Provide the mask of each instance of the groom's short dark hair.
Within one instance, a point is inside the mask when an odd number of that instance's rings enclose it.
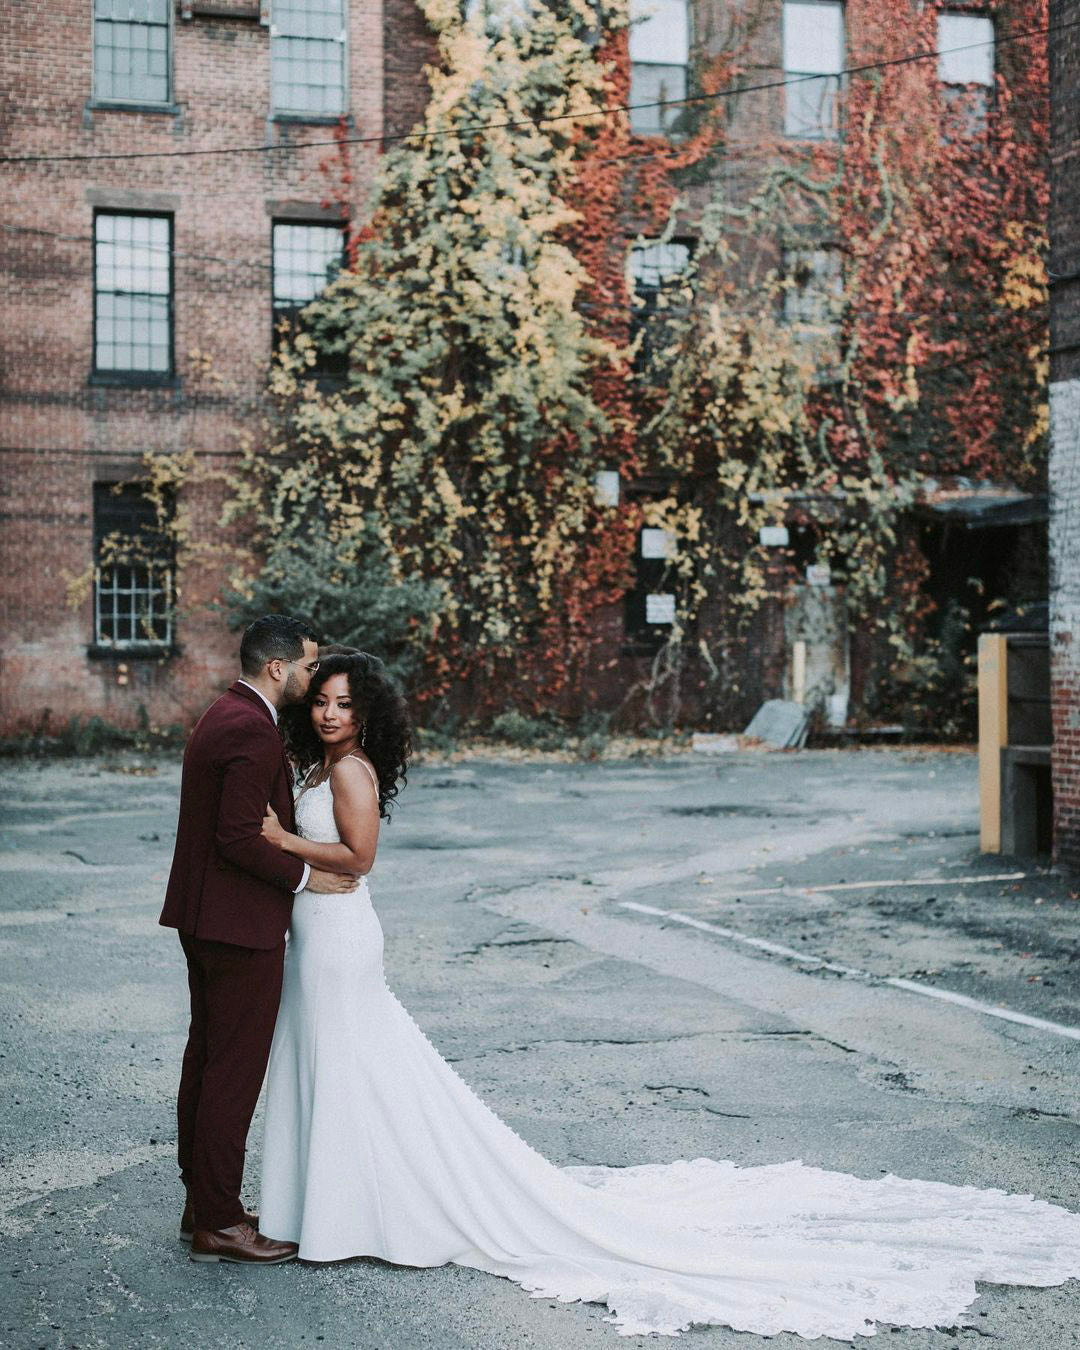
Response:
[[[241,668],[244,675],[257,675],[270,660],[294,661],[302,657],[304,640],[318,642],[317,635],[306,621],[282,615],[266,615],[252,622],[244,631],[240,651]]]

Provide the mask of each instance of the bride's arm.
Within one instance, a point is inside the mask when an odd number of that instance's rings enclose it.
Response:
[[[323,871],[363,875],[370,871],[375,859],[379,828],[378,795],[368,771],[356,760],[344,759],[333,767],[330,778],[336,823],[341,843],[321,843],[307,839],[285,830],[269,807],[263,825],[263,835],[280,849]]]

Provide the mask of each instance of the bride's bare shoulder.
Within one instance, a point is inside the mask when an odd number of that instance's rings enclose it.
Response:
[[[377,776],[373,767],[367,760],[350,753],[336,762],[331,771],[331,782],[333,786],[340,784],[354,789],[365,783],[373,785],[377,792]]]

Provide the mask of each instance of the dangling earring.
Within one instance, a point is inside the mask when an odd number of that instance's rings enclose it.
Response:
[[[366,722],[362,727],[361,733],[360,744],[361,748],[364,748],[366,741]]]

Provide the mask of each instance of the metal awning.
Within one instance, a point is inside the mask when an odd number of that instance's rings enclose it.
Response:
[[[1045,523],[1048,519],[1049,509],[1047,493],[1027,493],[1008,483],[997,483],[960,478],[941,481],[927,478],[919,488],[913,508],[917,516],[940,523],[950,523],[965,529],[1013,527],[1036,523]]]

